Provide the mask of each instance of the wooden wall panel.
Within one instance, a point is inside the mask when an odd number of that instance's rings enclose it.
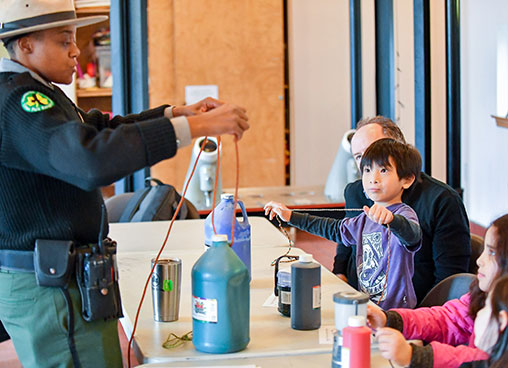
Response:
[[[165,103],[183,104],[185,99],[184,91],[186,85],[216,84],[219,88],[219,99],[247,107],[251,128],[239,143],[240,159],[240,183],[242,187],[251,186],[284,185],[284,95],[283,6],[282,1],[270,0],[216,0],[212,3],[204,0],[149,0],[148,5],[150,105],[155,106]],[[191,147],[179,151],[178,156],[152,167],[152,175],[181,188],[189,165]],[[222,173],[223,187],[234,187],[235,173],[234,143],[231,137],[223,137]]]

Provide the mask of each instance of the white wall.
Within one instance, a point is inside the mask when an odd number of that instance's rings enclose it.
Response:
[[[330,169],[342,136],[351,126],[349,7],[349,1],[323,0],[316,2],[290,0],[288,4],[289,30],[289,47],[291,126],[291,185],[311,185],[324,184]],[[397,68],[396,77],[397,91],[396,120],[404,132],[408,141],[414,144],[414,73],[413,8],[412,3],[404,0],[394,0],[395,59]],[[362,81],[363,117],[370,117],[376,114],[374,0],[364,0],[361,5],[362,19]]]
[[[500,38],[508,39],[506,32],[508,23],[508,2],[504,0],[463,0],[461,11],[462,115],[462,178],[465,191],[465,201],[470,219],[484,226],[501,214],[508,213],[508,129],[496,126],[495,120],[489,116],[497,113],[497,96],[498,80],[497,76],[498,42]],[[508,64],[500,67],[506,72]],[[501,83],[508,83],[506,79]]]
[[[415,113],[414,102],[415,94],[414,71],[414,31],[413,2],[405,0],[393,0],[394,41],[395,83],[395,120],[403,132],[408,143],[414,144],[415,140]]]
[[[430,0],[430,50],[431,106],[431,172],[432,176],[446,183],[446,32],[445,5],[443,0]]]
[[[376,61],[375,32],[375,0],[363,0],[361,3],[361,34],[362,48],[361,52],[362,58],[362,111],[363,115],[362,118],[367,117],[372,117],[376,115]]]
[[[288,5],[289,31],[289,48],[291,124],[291,138],[290,142],[291,158],[291,185],[313,185],[324,184],[343,135],[351,127],[349,20],[349,1],[326,0],[312,1],[289,0]]]

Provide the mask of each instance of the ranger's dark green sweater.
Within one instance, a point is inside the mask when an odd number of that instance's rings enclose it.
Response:
[[[137,170],[174,156],[177,150],[175,133],[172,125],[163,113],[165,106],[140,113],[111,119],[97,110],[93,110],[88,113],[78,110],[58,87],[52,89],[37,81],[28,73],[12,73],[2,72],[0,76],[0,249],[33,250],[35,239],[51,239],[74,240],[83,244],[97,241],[100,225],[102,198],[99,188],[109,184]],[[38,112],[27,112],[22,107],[22,96],[29,91],[40,92],[54,101],[54,107]]]

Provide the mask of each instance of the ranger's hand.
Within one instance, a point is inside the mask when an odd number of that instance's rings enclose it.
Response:
[[[248,118],[244,108],[231,104],[226,104],[221,105],[206,112],[188,117],[188,120],[192,138],[203,136],[219,136],[225,134],[229,134],[233,135],[240,140],[245,130],[249,129]]]
[[[221,101],[210,97],[208,97],[194,104],[182,106],[175,106],[173,109],[173,116],[177,117],[180,116],[191,116],[198,115],[205,112],[212,110],[224,104],[225,103]]]

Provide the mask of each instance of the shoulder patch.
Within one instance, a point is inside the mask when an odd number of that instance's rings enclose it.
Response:
[[[54,106],[54,102],[48,97],[42,93],[37,91],[29,91],[24,93],[21,99],[21,107],[27,112],[33,113],[34,112],[38,112],[50,109]]]

